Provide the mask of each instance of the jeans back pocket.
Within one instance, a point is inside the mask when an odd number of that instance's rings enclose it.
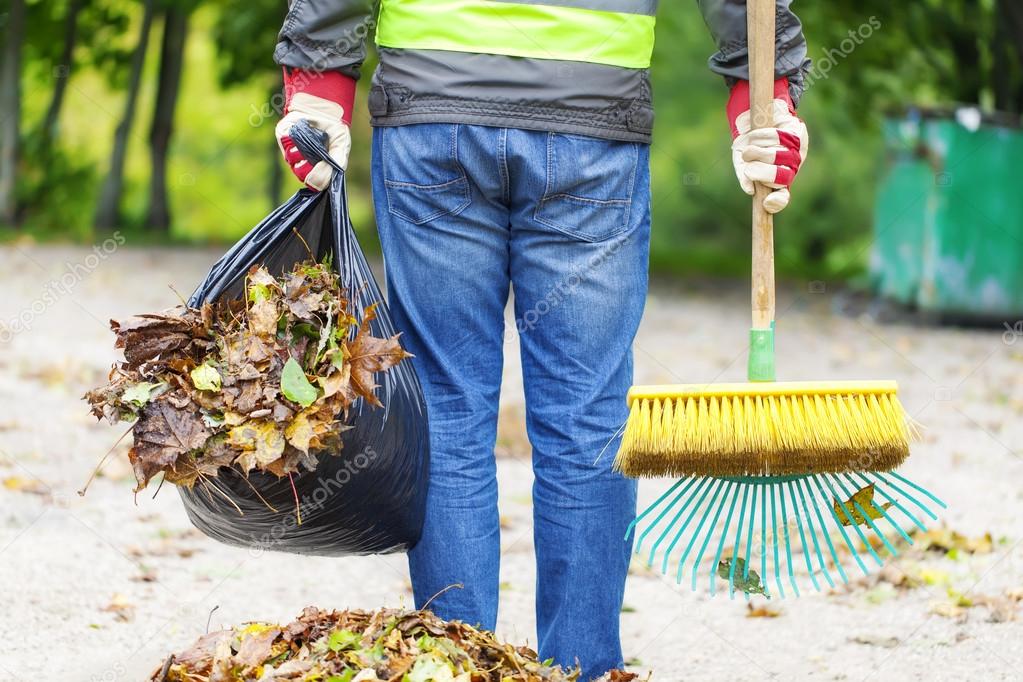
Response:
[[[445,215],[457,214],[470,204],[469,182],[457,158],[458,126],[453,124],[427,123],[380,128],[381,155],[388,212],[413,224],[420,225]]]
[[[639,144],[558,133],[547,133],[547,174],[545,191],[534,213],[534,218],[540,223],[576,238],[589,242],[604,241],[627,230],[629,220],[639,158]]]

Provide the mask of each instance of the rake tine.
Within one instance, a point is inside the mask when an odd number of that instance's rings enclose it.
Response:
[[[684,569],[684,565],[687,557],[694,545],[701,529],[706,521],[709,512],[709,508],[704,513],[699,523],[683,553],[679,561],[679,566],[676,580],[676,584],[680,584]],[[724,479],[719,479],[718,483],[710,500],[709,507],[713,506],[725,482]],[[699,503],[692,511],[690,516],[680,530],[678,535],[675,540],[677,541],[681,536],[682,532],[686,528],[699,507]],[[665,558],[664,572],[666,572],[666,566],[667,556],[671,552],[667,552]],[[710,488],[706,489],[709,493]]]
[[[810,578],[816,590],[820,592],[821,588],[817,580],[811,561],[808,543],[804,531],[802,522],[799,513],[792,480],[788,480],[787,484],[794,514],[796,518],[802,547],[807,568],[809,572]]]
[[[710,593],[713,597],[715,593],[715,585],[717,574],[717,567],[720,560],[724,544],[735,508],[740,489],[744,487],[743,483],[738,483],[733,494],[728,514],[722,527],[719,543],[715,557],[711,564],[710,579]],[[734,548],[733,551],[733,559],[732,563],[734,564]],[[694,582],[695,580],[695,570],[694,572]]]
[[[671,552],[681,537],[687,525],[691,521],[703,499],[713,486],[705,484],[710,482],[711,478],[703,478],[696,491],[686,500],[655,542],[648,557],[648,566],[652,566],[654,557],[658,547],[676,525],[688,506],[696,497],[700,490],[704,491],[684,523],[678,527],[678,532],[664,554],[662,573],[666,573],[668,558]]]
[[[635,553],[640,555],[642,545],[646,537],[653,531],[668,512],[672,510],[675,506],[682,498],[690,487],[699,479],[693,478],[689,482],[669,503],[637,538]],[[685,479],[681,479],[673,486],[653,504],[638,517],[634,520],[627,531],[625,539],[627,540],[635,525],[658,505]],[[671,525],[667,526],[670,530]]]
[[[765,587],[765,592],[769,594],[767,575],[767,544],[766,540],[767,518],[766,507],[768,491],[764,488],[761,500],[761,577],[761,581]]]
[[[777,520],[774,483],[770,484],[771,496],[772,528],[772,541],[774,552],[774,571],[777,587],[778,585],[780,598],[785,599],[785,594],[780,575],[779,554],[777,531]]]
[[[783,531],[786,554],[786,566],[789,577],[795,596],[799,598],[800,594],[794,575],[792,554],[790,544],[789,522],[787,514],[787,507],[784,493],[785,489],[779,481],[778,485],[782,511]]]
[[[846,503],[841,500],[829,479],[824,478],[824,480],[843,512],[849,523],[865,546],[868,552],[880,567],[884,564],[868,540],[860,527],[852,517],[850,509]]]
[[[935,495],[926,489],[901,475],[895,471],[891,471],[890,474],[928,497],[934,502],[944,509],[947,508],[947,504]]]
[[[628,540],[636,526],[670,495],[674,491],[687,479],[682,478],[675,483],[632,521],[628,526],[624,539]],[[671,509],[685,490],[683,490],[662,512],[652,523],[651,526],[655,526],[667,511]],[[636,553],[639,553],[639,547],[636,547]]]
[[[734,577],[736,562],[736,557],[741,546],[741,541],[743,525],[750,486],[742,483],[743,496],[739,514],[737,528],[733,545],[732,556],[729,569],[728,581],[729,585],[729,598],[734,600]]]
[[[869,516],[864,507],[857,501],[853,500],[853,504],[864,520],[881,540],[888,550],[893,556],[898,556],[898,552]],[[851,498],[853,494],[849,492],[840,478],[833,474],[831,476],[841,489],[843,493]],[[874,509],[880,509],[877,505],[873,504]]]
[[[710,525],[707,530],[706,536],[699,552],[693,563],[692,572],[692,591],[696,591],[696,585],[698,574],[697,570],[701,560],[711,539],[721,513],[724,507],[724,501],[734,485],[734,481],[729,481],[722,500],[722,504],[718,505]],[[697,528],[694,534],[694,539],[700,532],[704,523],[708,517],[706,513]],[[682,571],[682,566],[680,562],[679,578],[681,577]],[[714,507],[714,501],[713,499],[710,506]]]
[[[928,507],[911,494],[907,492],[894,483],[888,480],[879,472],[872,472],[877,478],[888,486],[897,493],[907,498],[934,520],[938,518]]]
[[[886,509],[882,506],[877,504],[876,502],[872,502],[873,506],[888,522],[899,534],[903,539],[911,545],[913,544],[913,540],[902,528],[888,513]],[[851,485],[856,486],[858,485],[847,472],[844,475]],[[878,490],[875,485],[875,492],[878,492]]]
[[[865,575],[869,575],[869,572],[859,555],[858,551],[850,539],[829,500],[817,476],[813,474],[812,478],[824,503],[832,517],[836,525],[857,563]],[[842,565],[837,560],[836,555],[836,566]]]
[[[857,472],[857,474],[862,480],[868,484],[875,484],[875,490],[886,498],[895,507],[901,511],[909,518],[911,522],[921,530],[926,532],[927,528],[916,516],[897,500],[888,493],[884,486],[876,486],[877,481],[873,481],[865,476],[863,473]],[[911,537],[909,541],[912,545],[913,541]]]
[[[752,497],[750,509],[749,525],[746,546],[746,552],[743,576],[744,582],[747,582],[749,577],[751,548],[753,543],[753,534],[755,522],[756,508],[756,502],[759,486],[755,484],[750,486],[752,489]],[[747,601],[751,598],[749,592],[743,592]],[[733,580],[730,575],[730,582]]]
[[[817,515],[817,519],[820,523],[820,533],[828,543],[828,548],[831,552],[832,558],[835,562],[835,566],[843,583],[849,584],[849,577],[845,573],[838,559],[838,555],[828,533],[828,528],[825,524],[825,517],[820,515],[820,508],[813,504],[813,510]],[[835,584],[828,570],[824,555],[820,551],[820,544],[817,540],[816,531],[813,527],[813,521],[809,511],[806,511],[806,519],[810,527],[810,536],[813,540],[813,546],[817,548],[817,558],[820,562],[820,569],[828,580],[828,584],[835,588]],[[796,483],[796,488],[799,492],[799,498],[803,503],[803,510],[809,509],[806,503],[806,496],[802,494],[804,484],[812,502],[814,492],[810,490],[810,484],[804,479]]]

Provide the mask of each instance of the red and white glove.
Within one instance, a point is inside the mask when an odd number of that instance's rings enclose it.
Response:
[[[329,186],[334,169],[325,160],[312,165],[305,159],[293,143],[289,133],[293,125],[304,118],[314,127],[326,133],[329,156],[342,167],[346,169],[351,145],[350,124],[355,91],[355,80],[336,71],[317,72],[284,67],[285,113],[274,131],[285,159],[298,179],[312,189],[322,190]]]
[[[777,213],[788,205],[790,198],[789,187],[806,156],[808,145],[808,132],[804,123],[797,115],[788,91],[788,78],[780,78],[774,82],[773,116],[774,127],[751,130],[749,81],[740,80],[732,87],[726,110],[733,138],[732,159],[736,175],[743,191],[750,195],[754,195],[754,182],[759,182],[774,190],[764,198],[764,209],[770,213]]]

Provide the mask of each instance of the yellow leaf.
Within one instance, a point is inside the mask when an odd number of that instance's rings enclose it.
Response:
[[[919,577],[926,585],[940,585],[947,584],[951,581],[947,572],[936,569],[930,568],[925,568],[920,570]]]
[[[285,447],[285,438],[274,422],[262,420],[251,420],[230,430],[228,436],[228,443],[251,453],[250,457],[240,456],[240,460],[244,457],[243,466],[248,465],[264,467],[276,460],[282,455]]]
[[[36,494],[41,494],[45,492],[45,486],[38,481],[33,479],[29,479],[17,476],[11,476],[3,479],[3,487],[8,490]]]
[[[872,483],[859,490],[848,500],[843,503],[835,499],[833,503],[834,512],[843,526],[867,524],[867,520],[856,505],[860,507],[866,512],[867,518],[872,519],[882,518],[882,511],[892,506],[890,502],[880,505],[880,509],[873,501],[875,489]],[[851,523],[849,517],[853,518]]]
[[[949,618],[956,618],[960,616],[965,612],[964,608],[954,603],[948,602],[940,602],[931,605],[930,610],[934,614]]]
[[[298,413],[292,421],[286,428],[284,433],[287,440],[291,445],[303,452],[308,454],[310,442],[314,435],[313,428],[308,417],[308,411],[303,411]]]

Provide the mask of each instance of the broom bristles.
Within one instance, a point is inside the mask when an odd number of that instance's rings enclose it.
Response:
[[[908,455],[912,427],[897,397],[895,382],[844,382],[840,383],[786,383],[637,387],[630,391],[630,413],[615,464],[616,469],[629,477],[660,476],[735,476],[886,471],[897,467]]]

